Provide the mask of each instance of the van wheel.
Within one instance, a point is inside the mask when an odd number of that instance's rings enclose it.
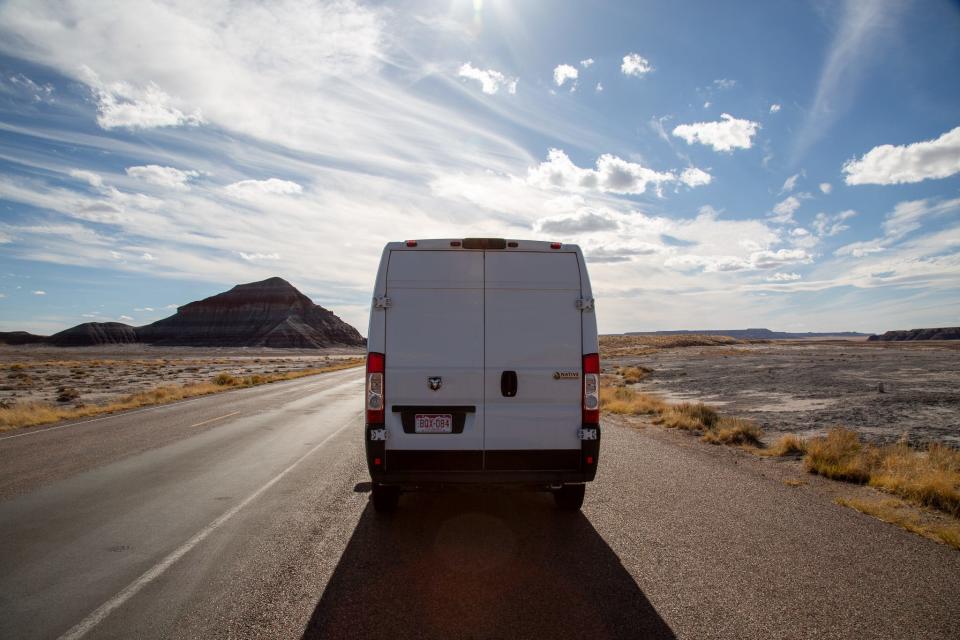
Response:
[[[389,513],[395,511],[398,505],[400,491],[398,487],[388,486],[376,483],[372,484],[372,499],[375,511],[379,513]]]
[[[563,485],[560,489],[552,491],[553,493],[556,505],[559,509],[567,511],[577,511],[582,507],[585,495],[585,484],[574,484],[572,485]]]

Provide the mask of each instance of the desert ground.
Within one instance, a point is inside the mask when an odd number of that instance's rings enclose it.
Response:
[[[106,404],[119,398],[165,385],[185,385],[213,380],[218,374],[225,373],[235,376],[280,374],[327,366],[343,360],[364,355],[362,349],[302,349],[158,347],[141,345],[65,348],[40,345],[0,346],[0,403],[6,405],[39,402],[70,406],[80,404]]]
[[[651,370],[647,377],[633,386],[638,391],[658,395],[669,401],[701,401],[716,408],[722,413],[751,419],[763,427],[765,441],[771,441],[784,432],[814,437],[839,424],[859,432],[867,442],[886,443],[906,437],[912,445],[940,442],[957,446],[960,442],[960,344],[953,342],[872,342],[849,340],[822,341],[778,341],[767,343],[742,343],[734,341],[711,346],[609,345],[602,363],[606,372],[622,366],[636,366]]]

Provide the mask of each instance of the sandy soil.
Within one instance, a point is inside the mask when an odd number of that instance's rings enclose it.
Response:
[[[167,347],[153,347],[145,345],[120,345],[106,347],[60,348],[41,345],[7,346],[0,346],[0,402],[19,402],[39,401],[55,403],[65,389],[75,389],[77,396],[64,404],[101,404],[129,394],[167,384],[184,384],[211,380],[221,372],[237,375],[280,373],[322,366],[340,359],[364,355],[364,350],[347,348],[322,350]]]
[[[604,369],[611,370],[618,365],[639,365],[654,370],[650,377],[636,385],[637,390],[658,394],[672,401],[701,401],[717,407],[722,413],[750,418],[762,425],[769,440],[786,431],[813,436],[839,424],[858,430],[871,442],[891,442],[905,434],[912,444],[936,441],[960,445],[960,343],[874,343],[840,340],[819,342],[807,341],[664,349],[640,355],[605,358]]]

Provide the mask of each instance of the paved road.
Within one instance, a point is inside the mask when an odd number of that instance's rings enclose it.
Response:
[[[452,638],[456,637],[783,638],[957,638],[960,625],[960,553],[833,504],[812,492],[787,487],[756,464],[718,448],[607,423],[599,473],[581,514],[556,513],[548,495],[486,491],[404,495],[399,512],[389,519],[376,517],[368,503],[369,487],[362,460],[359,370],[352,370],[214,396],[66,427],[0,438],[0,638]]]

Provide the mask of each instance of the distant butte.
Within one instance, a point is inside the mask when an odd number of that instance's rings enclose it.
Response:
[[[287,281],[277,276],[262,281],[237,285],[228,291],[179,307],[176,314],[146,326],[136,327],[117,322],[99,323],[85,323],[48,337],[21,332],[0,333],[0,341],[9,344],[45,343],[60,346],[88,346],[110,344],[143,343],[166,346],[307,348],[349,346],[363,346],[366,342],[357,330],[330,311],[314,303]]]

